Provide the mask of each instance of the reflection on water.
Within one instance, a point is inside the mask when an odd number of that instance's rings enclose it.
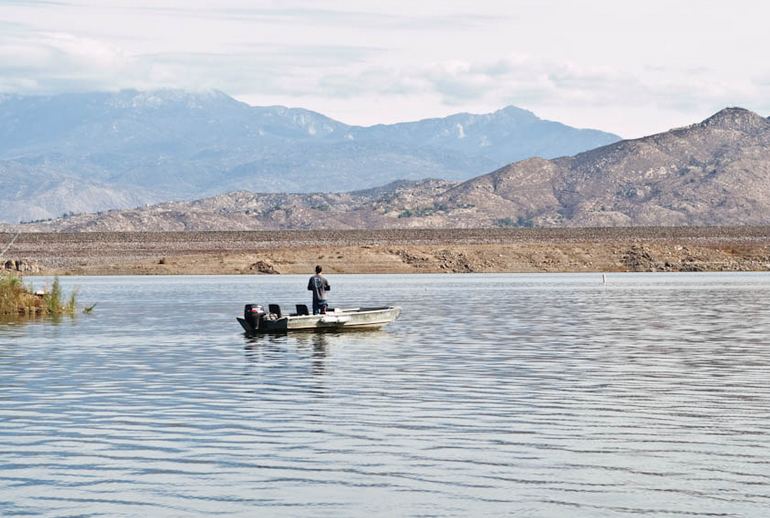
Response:
[[[340,334],[327,332],[323,333],[298,333],[290,338],[295,354],[292,361],[300,365],[309,365],[309,371],[312,375],[321,376],[325,373],[324,365],[327,354],[330,334],[333,338]],[[245,356],[247,360],[253,364],[254,369],[259,369],[261,363],[270,363],[278,357],[285,359],[287,353],[286,344],[289,339],[288,335],[265,335],[256,337],[246,337]]]
[[[246,302],[293,304],[306,298],[304,277],[67,278],[65,288],[78,285],[83,300],[98,302],[96,314],[50,324],[0,325],[0,515],[157,516],[202,515],[377,515],[668,516],[764,516],[770,505],[770,411],[769,276],[760,274],[610,275],[605,286],[598,275],[341,276],[335,279],[335,304],[397,303],[405,309],[396,324],[379,332],[244,337],[235,319]]]

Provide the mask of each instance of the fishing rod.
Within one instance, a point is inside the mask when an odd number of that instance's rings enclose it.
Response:
[[[20,234],[21,232],[19,229],[7,246],[0,253],[0,260],[2,260],[3,255],[8,251]]]

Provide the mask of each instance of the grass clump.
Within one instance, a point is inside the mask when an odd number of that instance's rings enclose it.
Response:
[[[24,285],[20,277],[13,275],[0,275],[0,315],[11,316],[50,316],[75,315],[77,294],[74,290],[67,298],[62,289],[58,277],[54,278],[51,289],[41,295],[35,294],[31,288]]]
[[[43,299],[47,310],[47,314],[56,316],[66,314],[73,315],[76,309],[76,292],[72,292],[65,302],[65,297],[58,277],[55,277],[50,291],[43,295]]]
[[[31,292],[22,282],[20,278],[12,275],[0,275],[0,315],[27,315],[38,314],[42,305],[42,301]]]

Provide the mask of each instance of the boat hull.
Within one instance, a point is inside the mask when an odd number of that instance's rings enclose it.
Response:
[[[378,329],[397,319],[402,309],[396,306],[387,307],[342,309],[338,309],[333,312],[321,315],[293,315],[275,319],[264,318],[259,321],[258,328],[254,328],[249,322],[242,318],[236,318],[248,335],[271,333],[283,333],[301,331],[317,332],[322,331],[345,331]]]

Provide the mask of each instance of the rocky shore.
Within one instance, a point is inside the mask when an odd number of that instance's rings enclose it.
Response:
[[[130,274],[278,274],[307,273],[319,262],[330,273],[545,272],[632,271],[770,271],[770,227],[677,227],[670,228],[492,229],[431,230],[427,229],[296,231],[113,233],[30,233],[21,235],[3,259],[3,268],[15,268],[23,264],[27,274],[117,275]],[[12,234],[0,234],[0,243],[11,241]]]

